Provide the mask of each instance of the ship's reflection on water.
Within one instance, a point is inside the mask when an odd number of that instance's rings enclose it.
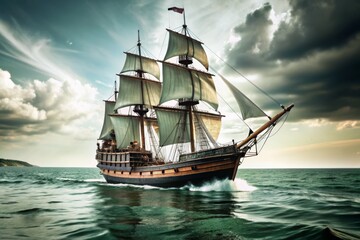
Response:
[[[255,190],[254,187],[245,184],[238,179],[234,182],[230,181],[215,181],[199,187],[187,186],[182,188],[166,189],[147,187],[140,187],[124,185],[118,185],[100,184],[97,189],[98,193],[103,200],[103,204],[97,206],[97,215],[99,218],[99,227],[108,231],[108,235],[117,238],[135,238],[156,236],[177,237],[191,238],[195,237],[194,232],[190,229],[212,219],[217,220],[236,217],[235,208],[238,213],[242,203],[248,201],[250,191]],[[219,228],[215,231],[219,234]],[[211,232],[211,226],[206,227],[210,227],[209,231]]]

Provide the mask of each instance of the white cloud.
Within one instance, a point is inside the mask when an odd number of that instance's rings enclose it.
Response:
[[[0,117],[0,119],[12,120],[17,119],[23,119],[27,121],[40,121],[46,119],[46,113],[44,110],[40,109],[28,102],[28,100],[32,99],[35,95],[34,90],[30,88],[25,89],[21,86],[17,85],[11,80],[11,76],[8,71],[4,71],[0,69],[0,112],[3,112]]]
[[[62,81],[51,78],[46,81],[35,80],[31,81],[25,86],[18,85],[12,81],[10,72],[0,69],[0,129],[2,136],[27,134],[28,135],[43,133],[50,131],[71,133],[76,121],[76,129],[82,128],[79,123],[92,117],[97,108],[96,101],[97,90],[88,84],[84,84],[77,80],[66,80]]]
[[[26,135],[43,134],[47,132],[55,132],[75,135],[86,128],[86,121],[92,118],[98,109],[96,103],[97,89],[84,81],[71,71],[63,64],[69,61],[62,61],[63,57],[58,55],[59,49],[53,47],[52,40],[36,35],[31,34],[20,27],[14,19],[12,27],[0,20],[0,36],[4,40],[0,43],[5,47],[0,50],[0,54],[4,56],[10,57],[31,67],[36,71],[40,71],[51,77],[45,81],[36,79],[27,80],[25,84],[19,84],[11,79],[11,74],[7,71],[0,69],[0,135],[4,139],[14,135]]]
[[[26,99],[35,97],[34,96],[33,90],[32,92],[31,89],[24,89],[20,86],[15,84],[11,79],[11,75],[8,71],[4,71],[0,69],[0,98],[2,99],[9,98],[13,96],[16,96],[21,95],[21,97]]]
[[[311,127],[313,128],[326,126],[332,123],[328,120],[323,118],[318,118],[316,119],[305,120],[304,123],[310,127]]]
[[[360,126],[360,121],[343,121],[339,123],[338,124],[336,128],[336,130],[340,131],[348,128],[359,128]]]

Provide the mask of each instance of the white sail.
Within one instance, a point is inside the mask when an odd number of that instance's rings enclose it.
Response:
[[[222,115],[214,114],[203,112],[199,112],[195,111],[194,114],[199,117],[200,117],[200,119],[205,126],[208,132],[214,140],[218,140],[217,139],[220,133],[221,127],[221,120],[223,116]]]
[[[149,107],[154,106],[159,104],[160,95],[161,91],[161,83],[159,82],[137,77],[130,76],[124,75],[120,75],[120,79],[119,90],[118,98],[116,102],[115,109],[119,109],[120,108],[139,104],[143,104]],[[141,83],[144,85],[142,90]]]
[[[215,87],[213,79],[211,74],[193,69],[186,68],[179,65],[163,62],[163,83],[160,104],[168,101],[173,100],[184,98],[195,100],[201,100],[206,102],[216,110],[217,110],[218,106],[217,96]]]
[[[224,76],[219,75],[221,78],[229,88],[233,94],[237,102],[239,107],[242,114],[243,120],[250,118],[261,117],[267,116],[263,111],[262,109],[261,109],[246,96],[232,84],[223,77]]]
[[[108,140],[110,139],[110,135],[112,129],[113,131],[113,126],[110,119],[109,114],[113,114],[114,112],[115,101],[105,101],[105,111],[103,125],[100,136],[99,137],[100,140]]]
[[[172,57],[185,55],[189,57],[193,57],[199,61],[207,70],[209,66],[207,56],[202,46],[202,43],[188,36],[167,29],[170,35],[169,36],[169,40],[167,52],[164,58],[164,60],[166,60]]]
[[[126,60],[122,70],[121,73],[127,72],[130,71],[139,71],[148,73],[152,75],[158,79],[160,79],[160,71],[158,63],[153,59],[145,57],[130,53],[126,52],[125,51],[126,56]]]
[[[115,115],[111,115],[113,116],[110,116],[111,121],[114,128],[117,144],[117,148],[126,148],[129,144],[131,142],[140,140],[139,123],[139,118],[135,116]]]
[[[181,109],[156,107],[155,109],[158,121],[159,130],[160,146],[164,146],[172,144],[190,142],[190,135],[188,114],[186,110]]]

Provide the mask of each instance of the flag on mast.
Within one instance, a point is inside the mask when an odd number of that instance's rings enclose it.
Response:
[[[167,9],[170,11],[172,11],[182,14],[184,12],[184,8],[172,7]]]

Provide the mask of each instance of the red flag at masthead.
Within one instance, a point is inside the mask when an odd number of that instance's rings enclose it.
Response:
[[[182,14],[184,12],[184,8],[172,7],[167,9],[170,11],[172,11]]]

